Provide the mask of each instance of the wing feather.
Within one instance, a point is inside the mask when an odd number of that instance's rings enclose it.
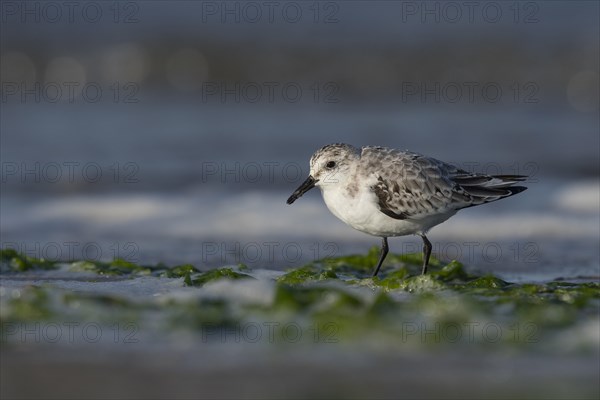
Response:
[[[371,188],[377,199],[381,212],[395,219],[419,219],[442,213],[453,212],[463,208],[479,205],[513,195],[527,189],[521,186],[511,186],[516,183],[524,181],[527,177],[518,175],[487,175],[470,173],[450,164],[415,153],[378,147],[364,147],[361,158],[366,174],[376,178]]]

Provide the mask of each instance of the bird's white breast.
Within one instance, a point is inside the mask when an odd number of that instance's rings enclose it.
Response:
[[[388,216],[380,211],[376,195],[368,187],[359,188],[353,196],[344,188],[339,186],[335,187],[327,187],[321,187],[323,197],[328,209],[337,217],[352,227],[362,232],[376,236],[400,236],[412,234],[423,231],[423,226],[413,221],[395,219]]]

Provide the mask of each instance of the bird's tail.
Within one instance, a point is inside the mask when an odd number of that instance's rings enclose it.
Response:
[[[466,192],[472,197],[472,202],[471,206],[477,205],[494,201],[517,194],[527,189],[525,186],[514,186],[516,183],[525,181],[528,176],[518,175],[468,175],[464,176],[456,176],[451,179],[460,186]]]

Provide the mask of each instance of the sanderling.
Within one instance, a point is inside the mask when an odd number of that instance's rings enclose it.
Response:
[[[524,191],[527,187],[511,185],[525,180],[527,176],[515,175],[487,175],[470,173],[455,166],[420,154],[381,147],[368,146],[359,149],[347,144],[336,143],[324,146],[313,154],[310,160],[310,175],[288,199],[286,204],[291,204],[314,186],[318,186],[329,210],[337,217],[355,229],[374,236],[382,237],[381,255],[373,273],[376,277],[388,251],[388,237],[416,234],[421,237],[424,243],[422,273],[426,274],[432,247],[425,234],[433,227],[445,221],[461,209],[495,201]]]

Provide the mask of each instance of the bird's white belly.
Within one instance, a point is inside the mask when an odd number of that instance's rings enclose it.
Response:
[[[400,236],[425,232],[430,228],[444,221],[454,213],[445,216],[438,216],[434,219],[429,218],[422,220],[409,220],[395,219],[388,216],[380,211],[375,194],[373,192],[365,190],[361,191],[354,197],[349,196],[344,190],[328,190],[326,189],[322,191],[324,200],[327,206],[332,213],[341,220],[352,227],[362,232],[376,236],[386,237],[393,236]]]

